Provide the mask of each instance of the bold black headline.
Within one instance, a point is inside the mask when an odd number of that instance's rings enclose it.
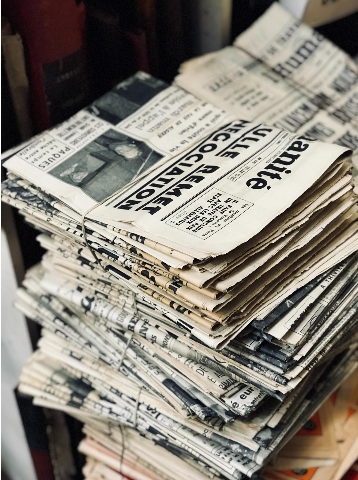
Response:
[[[272,189],[268,182],[267,178],[273,180],[282,180],[282,174],[290,174],[292,170],[287,167],[295,163],[300,157],[302,152],[304,152],[309,147],[309,143],[305,143],[305,141],[312,141],[312,138],[301,136],[295,139],[291,144],[280,156],[257,173],[256,177],[249,179],[246,183],[247,186],[253,189],[261,189],[263,188]]]
[[[114,208],[126,210],[143,210],[152,215],[160,211],[162,207],[169,204],[179,197],[186,191],[191,189],[220,168],[221,162],[216,165],[212,164],[213,155],[220,158],[236,158],[269,133],[272,132],[272,128],[255,124],[250,130],[251,122],[243,120],[234,123],[214,133],[190,151],[181,157],[149,181],[127,197],[114,205]],[[210,164],[205,163],[205,157],[210,154]]]

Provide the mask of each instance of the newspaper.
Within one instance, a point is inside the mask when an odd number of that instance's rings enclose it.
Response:
[[[81,282],[81,293],[77,290],[73,280],[61,280],[61,275],[52,273],[43,275],[42,280],[36,280],[35,285],[40,285],[48,292],[65,301],[73,303],[85,313],[89,315],[93,313],[101,315],[101,318],[107,318],[107,311],[111,315],[108,319],[114,320],[124,328],[138,333],[153,344],[153,338],[162,351],[159,355],[171,355],[167,359],[172,363],[176,357],[179,362],[177,370],[186,372],[199,385],[210,390],[212,394],[221,396],[222,400],[230,407],[235,403],[234,412],[247,415],[250,410],[262,398],[262,393],[250,387],[253,395],[251,400],[247,400],[240,405],[233,394],[236,387],[233,378],[249,380],[271,395],[277,395],[276,388],[283,393],[290,391],[293,387],[288,381],[292,376],[291,372],[287,378],[282,375],[288,369],[278,370],[268,356],[269,363],[260,361],[259,357],[250,357],[241,350],[229,348],[216,352],[214,358],[208,349],[197,343],[191,342],[191,346],[185,346],[187,336],[181,331],[170,330],[175,334],[174,338],[168,331],[162,333],[158,332],[158,325],[162,324],[167,331],[167,325],[161,322],[152,328],[148,322],[133,318],[133,307],[131,301],[127,302],[128,308],[123,311],[124,302],[120,302],[116,308],[104,298],[98,297],[96,290],[89,292],[87,286]],[[25,286],[34,289],[34,283],[26,281]],[[186,389],[190,388],[187,383],[180,383]],[[91,298],[91,303],[85,306],[88,302],[87,298]],[[54,268],[51,264],[49,268],[53,272]],[[252,378],[253,371],[258,375]],[[288,362],[288,357],[284,357],[284,361]],[[167,368],[165,362],[162,367]],[[172,368],[169,373],[173,375]],[[195,370],[199,375],[194,375]],[[240,389],[245,389],[244,384]],[[225,391],[229,392],[222,396]],[[227,377],[228,373],[232,378]],[[292,371],[292,363],[290,367]]]
[[[113,309],[114,306],[99,298],[93,297],[90,311],[88,308],[84,310],[89,316],[93,312],[101,312],[101,318],[106,318],[106,309],[111,315],[110,319],[115,320],[117,326],[133,331],[145,338],[159,345],[173,353],[177,351],[182,358],[184,354],[194,360],[201,358],[194,350],[178,340],[168,332],[162,332],[156,327],[151,327],[149,323],[134,317],[129,313],[123,312],[119,308]],[[82,305],[88,297],[85,290],[82,295],[77,291],[75,286],[71,288],[71,284],[67,281],[63,281],[62,286],[59,282],[58,276],[56,276],[57,284],[57,288],[55,282],[51,283],[51,277],[44,277],[43,283],[47,286],[47,291],[54,293],[54,290],[61,297],[66,294],[67,299],[72,299],[78,305]],[[216,373],[203,364],[199,368],[199,364],[196,368],[198,378],[208,374],[210,388],[214,388],[217,382],[220,396],[229,387],[235,386],[239,387],[238,383],[221,374]],[[252,395],[250,399],[253,407],[263,395],[259,395],[257,399]],[[248,400],[242,404],[248,411],[250,403]],[[32,300],[25,296],[23,291],[22,297],[28,302]],[[25,284],[33,288],[33,284],[30,281]],[[141,345],[137,337],[136,342],[137,346]],[[239,388],[244,389],[244,384]]]
[[[102,200],[126,186],[158,164],[185,150],[212,131],[228,122],[228,116],[220,110],[199,100],[182,90],[175,87],[171,87],[145,73],[138,73],[118,86],[88,107],[61,124],[44,133],[5,161],[4,166],[10,171],[33,183],[49,194],[54,195],[81,215]]]
[[[316,181],[324,174],[325,169],[347,151],[338,146],[330,147],[269,127],[244,121],[236,122],[212,135],[200,145],[187,154],[168,162],[165,167],[159,168],[151,175],[121,196],[115,197],[94,210],[90,216],[115,221],[118,216],[120,220],[134,221],[136,226],[151,234],[160,231],[160,237],[168,243],[175,231],[176,242],[183,245],[182,250],[195,249],[207,256],[224,254],[258,234],[266,225],[286,209]],[[269,168],[272,163],[274,170],[277,165],[290,165],[290,175],[284,177],[277,173],[270,173]],[[177,187],[170,188],[165,195],[161,190],[160,178],[173,181],[175,177]],[[233,232],[237,230],[238,223],[244,227],[233,240]],[[309,159],[316,157],[314,170]],[[257,213],[265,209],[265,219]],[[219,162],[217,156],[225,157],[225,162]],[[208,223],[206,215],[213,219]],[[203,162],[197,166],[194,162]],[[210,247],[206,244],[210,238]],[[281,171],[286,167],[278,167]]]
[[[240,474],[253,475],[271,458],[271,453],[292,431],[291,421],[283,424],[275,429],[275,434],[268,437],[266,421],[251,440],[240,432],[248,431],[244,424],[236,426],[237,420],[226,413],[218,398],[215,405],[212,395],[200,390],[197,378],[186,376],[190,369],[176,371],[165,361],[160,361],[160,367],[154,365],[159,359],[153,348],[153,342],[160,338],[160,327],[151,330],[149,322],[118,313],[108,303],[108,324],[101,320],[106,309],[105,297],[101,302],[81,289],[72,288],[66,280],[61,287],[58,275],[44,274],[36,267],[25,282],[28,293],[20,290],[18,305],[23,312],[40,322],[46,329],[39,344],[40,350],[25,368],[21,380],[20,391],[36,397],[36,403],[62,409],[70,413],[74,410],[107,421],[132,425],[134,416],[137,429],[145,436],[154,429],[160,433],[160,445],[172,452],[181,453],[178,457],[194,465],[198,461],[227,478],[240,478]],[[252,395],[254,388],[247,386],[236,385],[222,378],[230,388],[229,397],[248,405],[246,397]],[[308,399],[297,411],[297,404],[292,403],[290,418],[296,425],[309,403]],[[125,331],[114,322],[120,320],[120,326],[124,325],[123,318],[127,318],[129,330],[139,333],[139,337],[126,337]],[[237,404],[229,404],[224,401],[225,405],[237,415]],[[173,335],[170,343],[179,345],[181,353],[186,344],[181,345]],[[274,410],[267,410],[267,422],[278,408],[277,403]],[[137,412],[133,413],[138,394],[140,399]],[[188,420],[180,413],[184,404]],[[51,294],[44,288],[52,284],[60,286],[50,288]],[[187,388],[193,379],[197,388]],[[200,367],[202,372],[208,371],[204,362]],[[270,449],[266,440],[270,437],[273,443]],[[133,309],[132,302],[121,302],[129,307]],[[187,457],[189,452],[195,453],[191,460]],[[193,413],[198,420],[189,420]],[[125,347],[126,354],[122,361],[122,352]],[[79,304],[86,314],[80,314]],[[156,375],[152,376],[150,371],[153,367]],[[126,294],[122,288],[122,300]],[[142,342],[149,337],[151,342]],[[172,387],[168,388],[169,377]]]
[[[180,68],[180,73],[175,80],[176,84],[200,98],[209,102],[239,118],[262,121],[269,125],[318,139],[325,142],[335,143],[354,150],[358,148],[357,100],[358,96],[358,72],[355,62],[345,53],[321,35],[299,21],[276,2],[253,25],[236,39],[233,46],[185,62]],[[355,165],[354,176],[358,176]],[[353,166],[357,162],[353,156]]]
[[[339,290],[341,288],[346,288],[347,281],[354,275],[357,269],[355,263],[357,258],[353,258],[350,270],[348,270],[349,261],[345,261],[327,275],[298,305],[291,309],[287,315],[281,317],[280,322],[269,328],[265,329],[267,333],[281,339],[291,330],[298,335],[301,330],[303,335],[304,333],[320,314],[321,312],[325,310]],[[319,297],[319,305],[309,308]],[[333,288],[326,296],[324,292],[330,288],[334,284]],[[341,274],[341,279],[337,279]],[[300,319],[303,317],[305,320]]]
[[[102,227],[92,224],[97,229],[86,235],[86,243],[103,255],[107,257],[106,261],[101,260],[103,268],[107,268],[117,277],[124,278],[147,294],[149,290],[153,290],[152,296],[160,295],[161,301],[165,301],[166,305],[171,308],[176,305],[176,312],[184,311],[184,318],[193,320],[197,324],[198,330],[195,335],[214,345],[207,337],[211,335],[217,338],[215,346],[223,341],[217,336],[233,334],[238,331],[234,325],[228,326],[222,331],[215,326],[215,322],[223,320],[238,308],[238,303],[233,303],[232,301],[238,294],[240,290],[228,295],[222,295],[215,289],[197,289],[194,283],[178,281],[175,275],[193,279],[189,274],[183,275],[175,269],[172,275],[168,275],[167,270],[160,261],[156,262],[157,267],[152,268],[155,257],[141,250],[133,249],[133,245],[125,242],[124,237],[115,237]],[[58,227],[66,236],[70,234],[76,236],[76,242],[84,238],[84,233],[76,218],[71,219],[68,215],[56,209],[51,205],[61,206],[50,198],[44,204],[44,196],[36,196],[31,185],[23,184],[16,179],[10,179],[3,185],[4,199],[17,206],[21,206],[27,215],[36,216],[35,224],[46,231],[50,229],[54,234],[59,233]],[[329,183],[323,181],[323,185],[327,184],[328,188],[333,188],[332,192],[337,191],[339,195],[344,195],[350,191],[349,185],[345,186],[347,181],[342,178],[342,182],[329,187]],[[344,212],[351,204],[347,196],[346,204],[343,203],[343,211],[338,203],[336,213],[327,217],[328,220],[333,220],[340,212]],[[333,167],[337,173],[329,176],[333,180],[336,174],[338,179],[346,171],[344,166],[341,175],[339,167]],[[76,246],[66,243],[66,250],[73,250],[73,254],[77,255],[79,250]],[[69,261],[61,261],[62,268],[71,268]],[[143,265],[142,260],[138,265],[138,259],[145,257],[150,262]],[[72,257],[83,271],[82,260],[76,260]],[[113,263],[113,259],[123,262],[123,268],[117,263]],[[272,261],[265,265],[266,270],[273,266]],[[86,262],[91,261],[91,252],[88,252]],[[338,252],[338,242],[335,246],[336,259]],[[346,238],[348,233],[342,232],[342,239]],[[226,306],[230,300],[232,305],[228,310]],[[280,259],[280,255],[274,260],[277,264]],[[322,220],[320,228],[322,228],[326,220]],[[239,329],[243,328],[246,324],[239,324]],[[68,229],[69,221],[74,228]],[[128,269],[135,275],[128,275]],[[299,214],[304,218],[304,210]],[[350,216],[350,221],[354,221],[354,216]],[[116,243],[113,247],[113,239],[116,239]],[[338,190],[342,184],[343,191]],[[35,221],[27,217],[31,223]],[[250,287],[250,279],[246,284]],[[329,198],[329,189],[326,194]],[[179,298],[181,303],[176,303]],[[181,307],[185,305],[185,311]],[[317,205],[323,202],[320,200]]]
[[[97,443],[86,442],[85,450],[97,456],[100,443],[124,445],[123,428],[129,428],[179,461],[177,478],[195,476],[193,469],[208,478],[240,479],[257,476],[261,468],[270,461],[326,397],[355,366],[358,333],[356,252],[358,247],[358,214],[349,163],[350,151],[341,146],[322,143],[299,133],[263,124],[256,120],[241,120],[175,86],[171,87],[140,72],[63,124],[51,130],[6,157],[7,178],[2,185],[2,200],[18,209],[26,221],[40,232],[37,240],[46,251],[40,264],[29,270],[17,295],[16,308],[43,327],[37,350],[22,370],[19,391],[33,397],[35,404],[65,411],[88,424]],[[91,463],[87,470],[92,477],[110,475],[108,470]],[[127,472],[136,471],[131,455],[120,454],[120,460]],[[57,142],[76,142],[58,158]],[[254,63],[251,69],[264,74],[266,66]],[[161,454],[150,446],[147,457],[155,458]],[[162,462],[149,473],[158,476]],[[49,144],[54,147],[49,165]]]
[[[176,455],[165,449],[160,444],[156,444],[140,436],[134,431],[125,431],[125,447],[124,456],[122,464],[122,472],[129,476],[132,470],[137,471],[139,465],[142,470],[149,469],[151,479],[153,474],[158,474],[158,478],[188,478],[192,479],[217,478],[214,473],[197,464],[189,465]],[[79,446],[79,451],[84,454],[103,462],[111,468],[118,471],[120,463],[120,457],[119,453],[123,440],[119,431],[114,428],[111,432],[105,430],[105,425],[92,422],[91,426],[88,422],[83,429],[87,436]],[[86,466],[87,472],[95,470],[98,464]],[[172,467],[169,472],[167,468],[169,462]],[[189,454],[185,457],[189,460]],[[101,473],[103,476],[103,469]]]
[[[187,61],[181,67],[181,73],[176,77],[175,82],[184,89],[238,117],[254,121],[259,120],[267,124],[293,132],[298,132],[325,141],[340,143],[339,139],[347,132],[345,123],[331,115],[323,109],[320,95],[315,92],[306,92],[296,86],[289,83],[273,69],[263,63],[260,57],[254,58],[243,50],[233,47],[227,47],[220,51]]]
[[[66,412],[69,407],[90,416],[106,418],[115,423],[120,419],[129,425],[133,414],[128,410],[123,410],[124,404],[133,409],[134,401],[125,394],[112,388],[107,391],[112,393],[107,401],[102,393],[100,397],[93,388],[83,383],[84,378],[81,372],[76,381],[74,376],[76,368],[73,355],[60,357],[53,349],[54,343],[48,344],[47,338],[52,339],[47,334],[40,343],[42,357],[37,354],[24,370],[20,390],[26,394],[36,395],[38,404],[46,404],[56,401],[59,409],[63,408]],[[160,431],[161,440],[160,444],[171,451],[170,445],[183,449],[222,474],[227,478],[240,478],[239,472],[251,475],[258,470],[259,466],[270,457],[270,442],[282,442],[283,436],[293,428],[289,425],[280,427],[268,443],[269,436],[264,432],[256,437],[264,449],[255,454],[231,441],[227,446],[220,446],[220,436],[216,435],[214,439],[204,441],[201,436],[192,432],[190,428],[182,426],[176,420],[167,418],[166,414],[158,413],[152,407],[148,409],[143,403],[139,402],[136,417],[136,426],[140,433],[148,437],[148,432]],[[92,375],[86,375],[86,379],[100,388],[100,383],[95,381]],[[56,371],[55,364],[61,360],[62,370]],[[244,452],[246,458],[255,458],[259,463],[255,465],[253,460],[247,460],[239,451]],[[42,366],[45,359],[42,354],[50,355],[52,359],[46,359],[46,367]],[[69,395],[71,389],[76,390],[76,395]],[[188,440],[191,445],[190,450],[186,446]],[[337,373],[334,368],[330,374]],[[307,401],[303,404],[306,406],[311,402]],[[298,411],[301,416],[302,406]],[[319,383],[316,389],[322,388]],[[292,418],[297,419],[297,414]]]
[[[345,150],[338,147],[333,148],[304,138],[299,138],[271,127],[240,121],[211,134],[209,138],[187,153],[166,161],[163,167],[157,167],[152,174],[147,173],[144,179],[131,188],[127,186],[125,193],[119,193],[90,212],[87,217],[112,224],[118,221],[129,221],[146,233],[153,240],[157,231],[161,231],[162,243],[169,245],[172,237],[181,245],[181,251],[190,254],[195,250],[199,256],[214,256],[226,253],[241,244],[246,242],[286,209],[316,181],[324,172]],[[32,144],[5,162],[6,168],[55,196],[82,214],[97,204],[87,196],[85,178],[93,178],[102,192],[109,185],[106,168],[95,169],[91,174],[84,172],[76,174],[73,166],[65,167],[68,162],[59,158],[46,174],[37,164],[43,157]],[[272,206],[271,212],[267,211],[264,221],[252,222],[252,218],[261,218],[254,212],[262,210],[264,204],[266,211],[268,204]],[[231,242],[232,232],[237,230],[238,222],[245,226],[245,233]],[[64,179],[74,174],[82,186],[69,185]],[[120,189],[117,183],[111,191],[107,191],[95,199],[101,201],[108,195]],[[284,176],[269,171],[271,163],[273,167],[292,174]],[[314,169],[307,167],[313,155],[318,157]],[[215,220],[208,223],[205,216],[215,212]],[[164,192],[161,188],[174,180],[175,184]],[[290,170],[277,167],[274,162],[285,165],[290,164]],[[93,120],[89,113],[79,113],[89,120]],[[285,203],[278,205],[277,200],[288,197]],[[224,162],[218,162],[218,155],[225,158]],[[73,162],[76,155],[71,155],[69,161]],[[111,178],[117,178],[112,171]],[[206,245],[210,238],[210,248]]]
[[[280,5],[276,1],[249,29],[244,32],[235,40],[234,44],[254,57],[262,61],[283,78],[307,93],[320,96],[322,103],[328,106],[340,101],[357,92],[357,66],[349,56],[320,34],[296,19]]]

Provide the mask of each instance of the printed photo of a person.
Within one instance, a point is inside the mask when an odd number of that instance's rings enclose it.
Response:
[[[148,147],[145,143],[135,140],[113,130],[109,130],[60,165],[54,168],[50,173],[59,179],[69,184],[79,187],[93,199],[101,201],[134,180],[160,160],[162,156]]]
[[[151,157],[156,154],[144,144],[140,147],[136,141],[116,141],[104,135],[103,135],[96,140],[96,143],[115,153],[123,159],[125,169],[130,171],[133,175],[132,180],[139,176],[143,172],[157,161],[151,161]]]

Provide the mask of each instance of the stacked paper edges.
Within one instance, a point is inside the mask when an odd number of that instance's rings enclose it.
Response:
[[[342,476],[349,468],[356,458],[358,441],[356,434],[358,426],[358,376],[356,371],[322,406],[285,446],[271,464],[262,471],[260,476],[266,480],[320,480],[324,479],[341,480]],[[166,451],[159,444],[155,445],[131,430],[125,430],[125,451],[122,459],[123,436],[117,434],[116,441],[98,427],[85,424],[84,430],[85,438],[79,445],[79,451],[88,457],[83,471],[87,480],[100,479],[120,480],[119,465],[122,465],[122,472],[132,478],[187,478],[192,473],[193,478],[206,478],[202,475],[188,471],[188,465]],[[357,471],[358,464],[352,467]]]
[[[86,422],[87,447],[102,450],[105,465],[88,464],[87,475],[117,478],[101,471],[109,466],[135,478],[148,478],[149,474],[132,468],[138,456],[151,471],[150,478],[216,478],[237,479],[254,476],[268,463],[330,394],[356,367],[357,327],[357,250],[358,240],[356,199],[352,186],[348,150],[260,123],[233,119],[223,111],[179,89],[139,73],[77,115],[6,156],[7,179],[3,184],[3,200],[19,209],[29,223],[42,232],[37,239],[46,251],[41,264],[29,270],[18,294],[17,308],[44,327],[38,349],[23,369],[19,390],[34,397],[35,404],[62,410]]]

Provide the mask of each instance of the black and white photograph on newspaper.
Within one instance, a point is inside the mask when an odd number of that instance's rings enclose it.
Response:
[[[116,125],[131,115],[158,94],[170,85],[143,72],[139,72],[135,75],[118,85],[109,92],[96,100],[87,108],[88,112],[114,125]]]
[[[79,187],[90,197],[99,202],[111,195],[135,179],[160,160],[163,156],[149,148],[145,143],[133,139],[117,131],[110,129],[72,156],[49,172],[53,176],[71,185]]]

